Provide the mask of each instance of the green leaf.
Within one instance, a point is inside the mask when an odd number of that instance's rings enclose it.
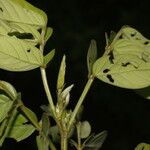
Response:
[[[35,126],[36,127],[39,129],[40,128],[39,125],[37,117],[35,113],[31,110],[23,105],[20,106],[20,107],[27,119],[29,119],[29,121],[31,121]]]
[[[39,27],[32,25],[32,26],[27,24],[23,24],[11,22],[7,22],[7,21],[0,20],[0,25],[1,23],[0,30],[0,36],[14,36],[19,39],[26,41],[24,42],[28,42],[32,43],[35,47],[36,44],[41,43],[41,36],[38,30],[39,30]]]
[[[45,137],[43,137],[39,135],[39,136],[36,137],[36,141],[38,149],[39,150],[49,150],[49,147],[48,149],[49,145],[49,142],[45,139],[43,138]]]
[[[97,48],[96,41],[95,40],[91,40],[91,42],[88,50],[87,57],[87,64],[89,75],[90,76],[92,72],[92,69],[93,65],[97,58]]]
[[[149,150],[150,148],[150,144],[144,143],[140,143],[140,145],[139,143],[135,149],[136,150]]]
[[[142,60],[138,57],[134,55],[128,55],[122,54],[124,55],[116,55],[116,56],[112,63],[110,59],[110,56],[107,56],[107,55],[100,58],[94,63],[93,70],[93,74],[99,79],[107,83],[117,86],[125,88],[133,89],[137,89],[146,87],[150,85],[150,63],[146,63],[146,62]]]
[[[81,121],[80,130],[80,136],[82,139],[86,138],[90,135],[91,131],[91,126],[88,121],[83,121],[82,123]]]
[[[8,113],[13,105],[13,101],[8,97],[6,95],[0,94],[0,122],[2,122],[8,115]]]
[[[19,114],[16,118],[13,124],[10,129],[9,133],[7,137],[12,138],[13,138],[17,141],[20,141],[25,139],[31,135],[35,130],[35,128],[30,124],[28,124],[28,121],[23,115]]]
[[[53,32],[53,29],[51,27],[47,27],[46,33],[45,36],[45,42],[47,42],[49,38],[50,38]]]
[[[58,127],[55,125],[54,127],[53,125],[50,129],[50,134],[54,142],[59,142],[60,138],[59,131]]]
[[[84,147],[88,150],[99,150],[102,146],[107,136],[107,131],[103,131],[95,135],[91,135],[84,143]]]
[[[9,83],[5,81],[0,80],[0,89],[4,91],[12,100],[16,100],[17,96],[17,92],[13,86]]]
[[[13,36],[14,37],[10,37],[6,36],[4,37],[0,37],[0,68],[5,69],[3,70],[16,71],[26,71],[34,69],[38,67],[42,66],[43,62],[43,56],[41,52],[35,47],[33,47],[33,45],[29,43],[27,43]]]
[[[148,86],[148,87],[136,90],[136,93],[140,95],[146,99],[149,99],[150,101],[150,86]]]
[[[47,137],[49,133],[50,127],[50,123],[48,115],[45,113],[43,113],[42,118],[42,130],[45,136]]]
[[[149,79],[150,73],[150,40],[149,40],[143,36],[143,35],[133,28],[126,26],[124,26],[116,35],[111,44],[110,45],[106,45],[106,51],[104,55],[96,61],[93,67],[93,74],[99,79],[107,83],[117,86],[125,88],[134,89],[144,88],[150,86],[150,77]]]
[[[58,90],[63,89],[65,81],[65,77],[66,67],[66,56],[64,55],[62,59],[59,71],[57,82],[57,90],[60,91]]]
[[[17,111],[17,105],[13,104],[13,106],[9,111],[8,116],[5,118],[0,127],[0,131],[1,135],[0,140],[0,145],[1,147],[4,141],[6,137],[7,138],[10,133],[11,128],[12,130],[12,126],[13,126],[18,112]]]
[[[11,22],[16,22],[26,24],[34,25],[42,27],[45,27],[47,23],[47,15],[41,10],[35,7],[29,3],[25,0],[1,0],[0,3],[1,12],[0,15],[0,19],[5,20]]]
[[[45,57],[44,55],[44,66],[46,67],[48,64],[53,58],[55,54],[55,49],[53,49],[53,50],[49,52]]]

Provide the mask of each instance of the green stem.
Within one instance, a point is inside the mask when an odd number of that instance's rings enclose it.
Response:
[[[50,150],[57,150],[55,146],[49,138],[49,144]]]
[[[45,68],[43,68],[41,67],[40,69],[43,83],[45,91],[47,96],[48,102],[49,102],[51,111],[54,117],[56,116],[55,113],[55,108],[51,94],[51,92],[50,92],[48,84],[47,79]]]
[[[81,146],[82,148],[81,143],[81,136],[80,138],[81,133],[80,126],[81,128],[81,123],[80,122],[78,123],[76,129],[77,127],[77,142],[78,140],[77,150],[82,150],[82,149]]]
[[[70,120],[68,124],[68,130],[69,132],[71,128],[77,114],[86,96],[94,80],[94,77],[92,76],[90,76],[88,80],[82,93],[78,101],[72,114]]]
[[[61,150],[68,150],[68,138],[66,133],[65,135],[64,131],[62,134],[61,132]]]

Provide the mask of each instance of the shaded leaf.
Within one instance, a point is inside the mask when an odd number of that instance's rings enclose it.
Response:
[[[99,150],[102,146],[102,145],[104,142],[107,136],[107,131],[102,131],[101,133],[94,135],[90,136],[90,138],[88,138],[84,144],[86,145],[84,146],[86,149],[87,150]]]
[[[13,101],[8,97],[6,95],[0,94],[0,122],[4,121],[2,120],[5,119],[8,115],[8,113],[13,105]]]
[[[87,57],[87,64],[89,75],[90,76],[92,72],[92,67],[97,58],[97,48],[96,41],[95,40],[91,40],[91,42],[88,50]]]
[[[4,91],[12,100],[16,100],[17,96],[17,92],[13,86],[9,83],[5,81],[0,80],[0,89]]]
[[[140,89],[136,90],[136,93],[140,95],[146,99],[150,99],[150,86],[147,87],[142,89]]]
[[[50,129],[50,135],[51,135],[54,142],[59,142],[60,138],[59,130],[57,126],[52,126]]]
[[[86,138],[90,135],[91,131],[91,126],[88,121],[83,121],[82,123],[81,121],[80,128],[80,137],[82,138]]]
[[[45,140],[47,139],[45,139],[41,136],[40,135],[36,137],[36,141],[38,149],[39,150],[48,150],[49,148],[48,149],[49,145],[48,141]]]
[[[42,131],[46,137],[48,136],[50,128],[50,123],[48,115],[45,113],[43,113],[42,118]]]
[[[19,141],[23,140],[31,135],[35,130],[36,129],[32,126],[34,125],[28,124],[28,121],[23,115],[19,114],[16,118],[12,126],[11,127],[11,128],[7,137],[12,138],[13,138],[18,141]]]
[[[31,110],[23,105],[20,106],[20,107],[24,114],[35,126],[36,127],[39,129],[40,128],[39,125],[37,117],[35,113]]]

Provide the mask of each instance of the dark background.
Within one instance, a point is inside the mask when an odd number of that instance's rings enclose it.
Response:
[[[73,107],[78,99],[87,80],[86,54],[91,39],[95,39],[97,42],[99,56],[103,53],[105,44],[105,38],[104,33],[113,30],[117,32],[123,25],[129,25],[137,29],[147,37],[150,38],[150,4],[149,0],[119,0],[90,0],[92,1],[82,0],[36,0],[32,1],[28,0],[29,2],[42,9],[48,14],[49,21],[47,26],[51,26],[54,30],[52,37],[48,42],[45,48],[45,53],[54,48],[56,49],[56,54],[53,61],[47,69],[49,82],[53,93],[55,93],[55,88],[59,66],[63,54],[66,54],[67,58],[67,64],[66,85],[74,84],[71,98],[70,107]],[[103,130],[108,130],[108,136],[101,150],[133,150],[138,143],[143,142],[150,143],[150,104],[148,100],[146,100],[139,96],[133,91],[112,86],[97,80],[96,79],[84,103],[85,109],[83,115],[83,120],[87,120],[91,123],[93,132],[97,133]],[[0,70],[0,79],[9,81],[11,83],[15,86],[17,90],[22,92],[22,98],[27,106],[37,112],[38,117],[40,118],[42,112],[39,106],[47,103],[40,76],[40,71],[37,69],[29,72],[15,73]],[[3,147],[4,150],[13,149],[21,149],[24,147],[30,149],[36,149],[34,134],[26,140],[16,144],[14,140],[7,140]]]

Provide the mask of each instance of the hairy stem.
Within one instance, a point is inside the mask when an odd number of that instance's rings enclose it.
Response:
[[[69,122],[68,125],[68,130],[69,132],[72,126],[76,116],[85,98],[94,80],[94,77],[92,76],[90,76],[88,80],[82,93],[76,105],[71,117]]]

